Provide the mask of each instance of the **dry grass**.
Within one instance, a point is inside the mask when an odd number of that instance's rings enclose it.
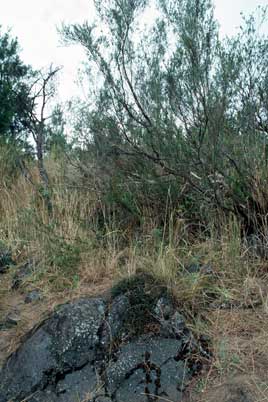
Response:
[[[66,289],[82,287],[86,284],[98,283],[108,278],[112,281],[115,278],[132,275],[139,271],[148,271],[166,283],[177,297],[179,304],[193,313],[207,307],[215,298],[217,304],[226,303],[232,305],[267,304],[267,292],[263,283],[263,273],[266,269],[260,260],[252,259],[240,239],[240,228],[235,220],[226,221],[220,237],[215,235],[208,239],[201,239],[190,237],[187,231],[187,221],[169,216],[164,228],[160,230],[152,219],[144,219],[143,225],[139,229],[139,240],[129,233],[129,227],[124,230],[118,228],[115,222],[102,205],[96,192],[86,188],[72,187],[69,183],[76,180],[74,171],[70,168],[63,168],[51,160],[48,166],[53,188],[52,196],[53,213],[49,215],[38,189],[38,175],[35,168],[31,168],[31,176],[34,186],[22,176],[11,188],[1,187],[0,212],[0,229],[1,237],[5,244],[10,247],[17,262],[22,262],[32,257],[38,262],[39,274],[34,279],[41,287],[59,292]],[[188,274],[186,267],[193,263],[212,266],[212,276],[200,273]],[[99,233],[99,219],[102,219],[102,231]],[[145,210],[145,216],[150,214]]]
[[[229,394],[234,395],[239,390],[241,396],[237,400],[242,401],[243,392],[251,397],[254,402],[268,401],[268,384],[266,375],[268,364],[268,333],[267,314],[262,307],[255,310],[250,309],[246,310],[236,309],[226,311],[222,310],[218,310],[209,313],[207,331],[213,343],[212,347],[214,356],[212,361],[209,366],[193,383],[188,391],[185,401],[198,402],[211,402],[216,400],[220,402],[226,401]]]
[[[187,232],[187,223],[182,219],[177,219],[171,214],[161,231],[153,219],[145,219],[139,230],[139,239],[131,231],[131,227],[121,229],[103,207],[97,193],[90,189],[77,187],[68,184],[60,166],[54,161],[49,164],[50,175],[53,185],[53,213],[49,215],[38,189],[38,175],[34,168],[30,171],[35,187],[21,176],[12,187],[1,186],[0,211],[0,237],[11,250],[16,261],[22,263],[33,257],[38,261],[38,272],[27,279],[19,292],[10,292],[11,273],[0,285],[0,302],[2,315],[15,307],[20,310],[22,319],[16,328],[2,334],[0,348],[0,360],[17,346],[22,335],[57,304],[86,295],[96,295],[108,291],[114,282],[142,271],[150,273],[164,283],[176,298],[178,304],[195,334],[207,334],[213,341],[213,360],[206,371],[192,384],[187,397],[189,401],[222,401],[231,377],[244,378],[240,382],[249,387],[256,401],[267,400],[268,385],[264,375],[268,366],[268,327],[267,320],[268,306],[267,263],[253,256],[241,241],[239,224],[232,219],[224,223],[221,235],[213,235],[209,238],[193,237]],[[32,306],[23,304],[24,292],[33,288],[42,290],[45,299]],[[186,268],[192,263],[211,267],[212,273],[201,272],[189,273]],[[68,167],[66,174],[69,178],[69,183],[76,180],[74,171]],[[101,233],[98,228],[100,218],[102,222]],[[146,210],[143,216],[151,216]]]

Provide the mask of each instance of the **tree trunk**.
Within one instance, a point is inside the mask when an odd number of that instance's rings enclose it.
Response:
[[[40,190],[41,195],[45,202],[47,209],[50,215],[52,212],[52,204],[49,185],[49,180],[48,176],[47,171],[44,164],[43,135],[43,129],[42,124],[37,135],[37,162],[40,179],[42,184],[42,188]]]

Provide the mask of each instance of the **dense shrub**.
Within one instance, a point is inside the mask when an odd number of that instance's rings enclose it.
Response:
[[[109,191],[116,203],[136,216],[149,201],[152,206],[157,205],[157,215],[165,217],[167,198],[175,211],[179,210],[190,221],[206,225],[218,211],[226,215],[235,215],[242,222],[245,232],[250,233],[263,230],[268,209],[267,198],[267,166],[268,76],[267,72],[268,42],[258,26],[266,20],[265,10],[260,9],[256,15],[244,19],[243,25],[237,35],[231,38],[219,39],[218,25],[214,18],[211,0],[184,0],[179,2],[160,0],[154,3],[144,0],[96,1],[95,5],[98,17],[96,24],[71,25],[63,27],[63,35],[67,42],[81,43],[88,55],[88,67],[86,71],[91,81],[98,77],[96,84],[89,96],[90,104],[77,103],[75,129],[91,162],[82,161],[84,172],[92,173],[94,169],[105,192]],[[154,22],[146,27],[143,19],[149,7],[156,7],[158,11]],[[99,76],[93,75],[97,68]]]

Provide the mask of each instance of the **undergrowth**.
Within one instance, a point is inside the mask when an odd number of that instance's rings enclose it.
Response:
[[[145,331],[148,324],[152,324],[153,308],[156,300],[163,296],[169,297],[186,318],[188,326],[198,338],[205,335],[212,341],[213,358],[206,375],[197,380],[195,389],[202,393],[214,383],[215,377],[219,382],[227,375],[232,375],[236,370],[243,371],[250,367],[254,371],[259,352],[258,347],[264,349],[266,329],[260,327],[261,319],[268,311],[268,289],[267,284],[268,264],[245,237],[241,236],[242,228],[234,216],[224,217],[212,211],[209,227],[203,230],[202,225],[194,230],[190,222],[180,212],[181,208],[172,209],[167,200],[164,222],[160,223],[147,204],[140,212],[144,219],[131,219],[131,215],[123,219],[126,212],[116,210],[116,205],[107,205],[99,188],[81,186],[75,170],[70,167],[63,170],[54,160],[47,161],[51,185],[52,214],[47,209],[46,204],[38,190],[38,175],[34,167],[30,167],[31,181],[21,175],[10,185],[1,184],[0,213],[0,247],[16,265],[10,272],[11,277],[27,261],[35,260],[35,270],[23,283],[22,291],[29,289],[41,289],[47,300],[55,298],[61,301],[80,296],[110,289],[113,297],[127,293],[131,306],[128,333],[138,334]],[[256,350],[252,351],[251,361],[245,350],[245,332],[257,334]],[[7,298],[8,290],[5,286],[2,297]]]
[[[69,288],[78,287],[83,283],[97,282],[108,276],[113,283],[123,278],[127,280],[137,273],[144,272],[150,275],[163,284],[190,316],[194,316],[209,306],[233,305],[247,305],[266,302],[266,295],[259,283],[266,271],[265,262],[260,258],[253,255],[248,245],[241,237],[241,227],[234,217],[222,218],[221,227],[219,232],[219,220],[215,224],[211,220],[211,226],[205,232],[201,230],[193,234],[188,221],[178,214],[179,209],[171,211],[167,204],[165,222],[160,226],[154,216],[145,209],[143,222],[138,224],[138,228],[129,220],[125,227],[117,220],[118,214],[113,206],[107,207],[97,190],[73,185],[77,180],[75,170],[69,169],[63,176],[62,168],[52,159],[47,165],[51,179],[53,212],[49,215],[44,201],[37,190],[38,182],[38,175],[34,167],[31,168],[31,182],[21,175],[11,186],[5,187],[2,183],[0,206],[1,215],[0,220],[1,241],[10,249],[15,260],[21,263],[33,258],[37,261],[39,272],[33,280],[39,281],[52,292],[61,292]],[[193,265],[198,268],[193,272],[188,268]],[[253,292],[255,300],[251,300]]]

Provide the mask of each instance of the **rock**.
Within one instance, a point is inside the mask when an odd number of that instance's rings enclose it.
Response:
[[[113,301],[110,307],[109,312],[103,326],[103,329],[101,338],[101,342],[104,347],[108,347],[123,333],[121,333],[124,328],[124,324],[127,320],[127,317],[130,306],[129,300],[127,296],[123,295],[118,295]]]
[[[18,402],[38,389],[42,390],[46,388],[49,383],[56,383],[60,379],[64,379],[66,375],[84,367],[88,363],[94,360],[97,346],[99,341],[98,332],[101,324],[104,318],[105,306],[102,299],[83,299],[72,304],[68,304],[60,308],[55,314],[36,329],[15,353],[11,355],[2,369],[1,378],[1,387],[4,391],[5,399],[0,400],[8,401],[9,399],[13,399]]]
[[[173,336],[178,338],[182,337],[186,330],[185,318],[178,312],[176,311],[168,321],[167,320],[166,330],[168,330],[169,336]]]
[[[20,401],[32,393],[32,390],[45,387],[49,381],[49,375],[57,365],[57,361],[56,360],[50,351],[53,345],[52,337],[49,336],[43,328],[41,328],[30,337],[8,360],[2,370],[1,386],[5,393],[5,401],[11,399],[16,401]]]
[[[75,371],[71,373],[66,375],[63,380],[61,380],[57,383],[56,390],[57,400],[61,402],[73,402],[77,400],[84,400],[85,396],[88,395],[88,398],[93,399],[101,386],[98,381],[98,378],[93,366],[89,364],[85,366],[85,367],[78,371]]]
[[[4,319],[0,323],[0,330],[7,330],[17,325],[20,320],[20,318],[19,314],[16,310],[8,313]]]
[[[40,291],[38,290],[33,290],[29,292],[26,296],[24,302],[27,304],[32,303],[38,301],[42,299],[42,295]]]
[[[11,287],[14,290],[19,288],[35,271],[35,262],[31,260],[30,260],[20,267],[17,270],[13,278],[12,284]]]
[[[20,402],[26,398],[28,402],[72,402],[80,400],[86,402],[147,402],[151,400],[162,402],[163,399],[179,402],[182,398],[183,391],[193,372],[190,362],[191,354],[198,354],[198,344],[194,341],[193,336],[187,328],[183,316],[177,311],[168,297],[159,298],[151,308],[155,313],[153,320],[159,322],[160,330],[158,334],[150,332],[135,335],[131,338],[125,331],[130,327],[132,315],[128,313],[132,306],[127,295],[118,295],[109,305],[101,298],[86,298],[62,306],[47,319],[30,332],[22,345],[7,359],[0,374],[0,402]],[[149,395],[155,395],[150,400]]]
[[[96,387],[91,393],[90,391],[85,393],[83,398],[81,398],[81,390],[78,383],[76,383],[77,388],[79,393],[72,392],[69,394],[63,393],[57,395],[53,389],[53,387],[48,388],[44,391],[39,391],[35,393],[33,397],[27,400],[27,402],[81,402],[112,402],[112,399],[103,395],[95,397]],[[82,385],[85,389],[85,384],[89,383],[88,382],[88,378],[84,378]]]
[[[58,402],[59,398],[58,400],[57,396],[54,391],[53,387],[49,386],[51,387],[47,387],[44,391],[41,391],[37,390],[33,395],[28,398],[27,397],[27,402]],[[1,402],[1,398],[0,400]]]
[[[6,322],[9,324],[13,326],[13,325],[17,325],[20,320],[20,317],[18,312],[17,311],[13,311],[9,313],[8,314],[6,317]]]
[[[162,321],[163,320],[168,320],[174,312],[174,308],[173,304],[169,299],[165,297],[161,297],[157,302],[155,307],[154,312],[158,320]]]
[[[156,306],[154,310],[155,316],[159,322],[161,326],[160,327],[160,335],[164,337],[178,338],[182,337],[186,330],[185,318],[178,312],[174,308],[172,301],[166,298],[160,298],[156,304]]]
[[[117,401],[123,401],[148,402],[146,394],[157,395],[165,395],[166,399],[177,401],[181,400],[181,391],[183,384],[189,373],[183,361],[175,361],[183,345],[182,342],[174,339],[154,338],[153,337],[140,337],[135,341],[123,346],[120,351],[117,361],[111,364],[105,372],[107,381],[106,385],[108,393]]]
[[[6,273],[8,270],[10,266],[14,265],[14,262],[12,258],[11,253],[1,242],[0,244],[0,274]]]

